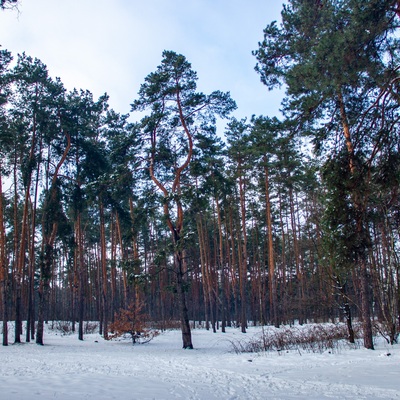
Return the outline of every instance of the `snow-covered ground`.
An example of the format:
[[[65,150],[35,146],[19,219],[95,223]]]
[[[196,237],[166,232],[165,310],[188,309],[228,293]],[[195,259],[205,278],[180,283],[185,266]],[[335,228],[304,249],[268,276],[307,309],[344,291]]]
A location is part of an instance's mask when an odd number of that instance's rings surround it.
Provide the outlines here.
[[[233,328],[224,333],[196,329],[192,331],[194,350],[182,350],[180,331],[167,331],[146,344],[132,346],[130,340],[105,341],[97,334],[86,335],[84,341],[78,341],[76,334],[64,336],[55,331],[46,333],[44,346],[28,343],[18,345],[0,346],[0,400],[30,399],[96,400],[111,399],[125,400],[134,399],[203,399],[207,400],[248,399],[400,399],[400,345],[389,346],[379,339],[375,351],[342,347],[339,351],[318,353],[310,353],[301,351],[236,354],[232,349],[232,342],[247,340],[256,334],[257,328],[251,328],[246,335]]]

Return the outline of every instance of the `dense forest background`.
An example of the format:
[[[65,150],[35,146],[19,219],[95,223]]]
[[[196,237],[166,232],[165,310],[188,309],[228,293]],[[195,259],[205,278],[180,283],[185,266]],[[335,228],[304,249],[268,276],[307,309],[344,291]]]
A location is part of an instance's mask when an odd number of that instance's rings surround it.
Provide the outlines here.
[[[192,348],[190,329],[197,321],[214,330],[235,324],[245,333],[248,324],[281,324],[346,320],[350,339],[354,340],[352,317],[362,321],[365,347],[372,349],[375,323],[394,342],[400,327],[400,262],[398,257],[400,228],[399,45],[397,34],[400,12],[397,0],[290,0],[283,6],[281,26],[273,22],[264,29],[264,39],[254,51],[256,70],[268,90],[283,86],[286,90],[282,119],[254,115],[242,120],[228,117],[236,106],[229,94],[218,91],[207,94],[196,92],[197,76],[185,56],[165,50],[159,68],[147,76],[131,106],[136,119],[111,110],[106,95],[95,100],[88,90],[66,91],[60,79],[53,79],[42,62],[23,53],[14,59],[9,51],[0,49],[0,280],[4,346],[7,342],[8,320],[15,320],[15,342],[22,342],[22,320],[27,321],[25,340],[43,344],[43,323],[49,320],[70,320],[83,340],[84,321],[100,321],[100,330],[107,339],[110,325],[121,310],[136,310],[161,329],[180,323],[184,348]],[[216,132],[217,118],[229,118],[225,132]]]

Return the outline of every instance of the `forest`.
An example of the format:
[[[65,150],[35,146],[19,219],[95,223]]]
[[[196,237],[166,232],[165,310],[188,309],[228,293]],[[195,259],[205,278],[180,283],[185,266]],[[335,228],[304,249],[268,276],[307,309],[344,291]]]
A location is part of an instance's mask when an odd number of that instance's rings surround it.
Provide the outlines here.
[[[262,40],[253,51],[255,70],[266,90],[285,89],[281,118],[253,115],[240,120],[231,116],[237,105],[228,92],[215,91],[207,95],[197,91],[198,76],[185,56],[165,49],[158,68],[145,77],[138,93],[132,94],[131,115],[121,114],[109,107],[107,94],[95,99],[89,90],[66,90],[60,78],[53,79],[43,61],[26,54],[14,56],[9,50],[0,49],[0,280],[3,345],[8,345],[8,321],[15,321],[14,341],[44,343],[43,325],[49,320],[70,321],[83,341],[85,321],[99,321],[101,335],[107,340],[121,315],[131,315],[140,325],[181,328],[183,348],[193,348],[191,330],[198,323],[213,331],[235,325],[245,332],[248,326],[343,321],[347,324],[349,341],[354,341],[353,321],[361,321],[364,347],[374,349],[373,336],[378,328],[394,343],[400,331],[400,192],[400,82],[399,43],[400,3],[396,0],[290,0],[282,8],[282,23],[270,22],[260,34]],[[218,119],[227,120],[225,132],[217,131]]]

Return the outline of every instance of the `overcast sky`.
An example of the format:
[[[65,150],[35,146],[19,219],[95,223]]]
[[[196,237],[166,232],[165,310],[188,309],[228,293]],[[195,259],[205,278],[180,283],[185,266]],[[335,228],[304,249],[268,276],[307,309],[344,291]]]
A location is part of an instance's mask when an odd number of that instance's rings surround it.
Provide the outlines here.
[[[121,113],[128,113],[144,78],[160,64],[163,50],[171,50],[184,55],[198,74],[198,89],[207,94],[215,90],[230,91],[239,108],[234,115],[238,118],[249,117],[253,114],[272,116],[279,114],[281,96],[280,92],[269,92],[261,82],[258,75],[254,70],[256,59],[251,53],[262,39],[265,26],[274,20],[279,20],[283,1],[269,0],[72,0],[67,1],[53,0],[21,0],[19,13],[12,11],[0,11],[0,45],[15,56],[23,51],[30,56],[38,58],[47,66],[51,76],[60,77],[67,89],[86,89],[92,92],[96,98],[105,92],[109,94],[111,107]]]

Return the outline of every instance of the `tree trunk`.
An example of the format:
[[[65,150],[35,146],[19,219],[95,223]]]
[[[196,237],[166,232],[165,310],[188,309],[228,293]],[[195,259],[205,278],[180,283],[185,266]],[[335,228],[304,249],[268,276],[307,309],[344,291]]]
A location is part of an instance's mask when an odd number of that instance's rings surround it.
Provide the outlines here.
[[[275,263],[274,250],[272,228],[272,218],[270,197],[269,182],[269,171],[267,166],[264,167],[265,181],[266,212],[267,227],[268,231],[268,278],[269,290],[270,312],[271,321],[272,321],[275,327],[279,328],[279,319],[277,309],[277,292],[275,272]],[[263,160],[266,162],[266,159]]]
[[[197,219],[197,229],[199,241],[200,264],[201,268],[201,277],[203,289],[204,316],[205,320],[205,324],[206,330],[209,330],[210,325],[210,321],[209,317],[210,315],[210,311],[209,307],[210,303],[209,299],[210,293],[209,282],[207,278],[208,274],[206,270],[207,266],[206,264],[205,247],[203,237],[203,230],[201,218],[200,214]]]
[[[240,172],[239,177],[239,195],[240,199],[241,221],[241,227],[243,240],[242,245],[242,253],[240,258],[239,269],[240,267],[239,274],[240,278],[239,282],[240,286],[241,310],[241,329],[242,333],[246,333],[247,323],[247,315],[246,311],[247,303],[246,293],[247,281],[247,265],[248,261],[247,250],[247,242],[246,219],[246,209],[245,190],[243,177]],[[241,164],[239,164],[239,169],[241,169]]]
[[[100,258],[102,274],[102,288],[103,310],[103,335],[104,339],[108,340],[108,296],[107,291],[108,287],[107,264],[106,254],[107,254],[106,248],[105,227],[104,212],[104,208],[103,204],[100,199],[100,239],[101,243],[100,250],[101,251]]]
[[[283,304],[280,312],[280,316],[282,321],[287,322],[287,282],[286,259],[286,242],[284,225],[283,216],[283,212],[282,195],[279,191],[279,218],[281,233],[281,271],[280,276],[281,274],[282,279],[280,287],[280,293]]]
[[[236,231],[234,228],[234,221],[233,210],[232,206],[229,206],[229,222],[226,247],[227,247],[227,254],[229,249],[231,254],[229,258],[229,268],[230,276],[232,284],[232,289],[234,300],[234,316],[235,320],[239,322],[239,308],[238,304],[239,292],[239,270],[237,258],[240,259],[240,255],[237,255],[236,251],[240,252],[240,246],[235,244],[236,235]]]
[[[58,228],[58,219],[57,210],[60,205],[58,196],[57,183],[58,175],[61,167],[65,161],[71,145],[70,136],[66,135],[67,141],[67,145],[62,156],[55,169],[49,190],[45,197],[43,206],[42,229],[42,244],[40,266],[39,302],[38,309],[38,322],[36,340],[37,344],[43,345],[43,328],[44,320],[49,304],[49,297],[50,283],[52,279],[53,269],[54,245]]]
[[[44,334],[44,320],[48,306],[49,300],[49,294],[51,275],[53,259],[53,245],[49,243],[46,243],[42,251],[42,255],[43,259],[41,262],[41,274],[39,290],[38,318],[36,336],[36,343],[40,345],[44,344],[43,338]]]
[[[369,288],[367,261],[366,253],[367,241],[369,234],[365,225],[365,215],[366,213],[364,205],[366,193],[362,195],[359,192],[359,181],[352,190],[351,194],[356,213],[356,224],[357,234],[359,242],[363,248],[359,249],[357,262],[359,267],[359,273],[361,300],[361,308],[363,324],[364,347],[368,349],[374,349],[370,307],[371,303]],[[346,147],[349,155],[349,168],[351,176],[356,177],[358,170],[355,160],[354,146],[353,144],[345,107],[340,87],[337,92],[342,124]],[[366,179],[364,176],[360,179]]]
[[[373,340],[373,335],[371,319],[370,302],[369,285],[369,281],[367,269],[366,260],[361,258],[360,263],[360,285],[361,299],[362,303],[361,305],[363,325],[363,329],[364,347],[372,350],[374,349]]]
[[[180,242],[180,238],[175,234],[175,257],[174,255],[177,280],[177,292],[179,305],[181,325],[182,336],[183,344],[183,349],[193,349],[189,319],[187,306],[186,303],[186,286],[184,280],[183,261],[182,252],[179,248]]]
[[[35,270],[35,248],[36,240],[35,242],[36,230],[36,208],[38,195],[39,175],[39,167],[36,174],[34,200],[32,212],[32,220],[31,224],[32,238],[30,246],[29,266],[28,271],[28,310],[26,328],[26,342],[30,342],[30,339],[34,340],[35,334],[35,292],[34,288]]]
[[[3,346],[8,346],[8,303],[7,299],[8,295],[8,286],[7,281],[6,279],[2,279],[1,284],[0,291],[1,289],[1,298],[3,310],[2,311],[2,326],[3,338],[2,342]]]
[[[303,272],[301,268],[300,255],[297,234],[297,227],[295,213],[295,204],[293,192],[293,188],[291,187],[289,188],[290,218],[290,224],[292,232],[293,244],[293,249],[295,262],[297,282],[297,304],[299,324],[303,325],[305,321],[304,298],[304,283]]]
[[[177,279],[177,291],[180,308],[181,325],[183,342],[183,348],[193,348],[187,307],[186,302],[183,266],[181,232],[183,227],[184,217],[184,212],[180,198],[181,192],[181,176],[183,171],[189,166],[193,152],[193,139],[186,123],[185,111],[183,109],[180,97],[180,90],[176,89],[176,102],[178,110],[180,122],[188,142],[188,149],[186,158],[180,166],[175,166],[174,171],[174,177],[170,191],[159,180],[155,175],[154,170],[156,155],[157,127],[153,130],[151,137],[151,158],[149,168],[150,177],[154,183],[164,195],[163,210],[167,225],[170,230],[174,247],[174,255],[175,271]],[[176,211],[176,219],[175,223],[171,220],[170,212],[169,199],[173,194]]]
[[[2,309],[3,347],[8,345],[8,281],[8,270],[6,252],[6,238],[4,220],[3,197],[1,166],[0,162],[0,286]]]
[[[225,287],[226,285],[225,280],[226,282],[226,271],[224,259],[224,253],[223,249],[224,247],[222,225],[221,213],[218,196],[216,196],[215,202],[216,206],[217,218],[218,233],[219,243],[219,268],[221,275],[221,330],[224,334],[226,330],[227,310],[227,299]]]
[[[19,278],[17,277],[19,265],[19,243],[20,239],[19,228],[19,212],[18,214],[19,206],[18,186],[17,169],[17,152],[15,149],[13,168],[13,176],[14,196],[13,209],[14,207],[13,220],[13,226],[14,230],[13,237],[13,259],[11,275],[14,285],[13,289],[14,289],[13,297],[15,301],[16,317],[20,316],[19,315],[19,309],[17,312],[17,306],[19,298],[17,292],[19,288],[18,282]],[[14,342],[18,338],[20,343],[20,338],[19,334],[15,328],[15,337]],[[18,323],[18,318],[16,318],[15,323]]]
[[[75,232],[76,240],[76,255],[75,257],[77,265],[78,279],[77,286],[78,284],[78,339],[83,341],[84,308],[85,302],[85,292],[84,288],[86,275],[84,272],[85,267],[84,264],[83,234],[82,230],[81,221],[81,214],[78,210]]]
[[[352,324],[352,318],[351,311],[349,303],[349,299],[346,292],[346,283],[342,283],[339,279],[340,278],[336,278],[336,280],[335,284],[338,286],[343,303],[344,314],[348,331],[348,337],[349,343],[355,344],[355,335]]]
[[[120,219],[118,213],[116,213],[116,227],[117,241],[119,245],[120,249],[120,254],[121,262],[124,263],[125,259],[125,251],[122,238]],[[128,305],[128,283],[127,274],[125,269],[123,269],[122,272],[122,283],[123,287],[122,292],[123,292],[122,297],[122,301],[121,308],[126,308]],[[131,199],[130,197],[130,201],[131,203]]]
[[[111,230],[110,234],[111,240],[111,251],[110,255],[111,273],[111,308],[110,312],[111,316],[111,323],[114,323],[114,317],[115,313],[118,309],[117,302],[117,278],[116,263],[116,259],[117,239],[115,229],[115,222],[111,219]]]
[[[17,269],[15,273],[15,336],[14,343],[21,343],[21,335],[22,319],[21,315],[22,301],[22,284],[24,271],[25,259],[26,258],[25,251],[28,232],[28,216],[29,194],[29,186],[27,186],[25,196],[21,234]]]

